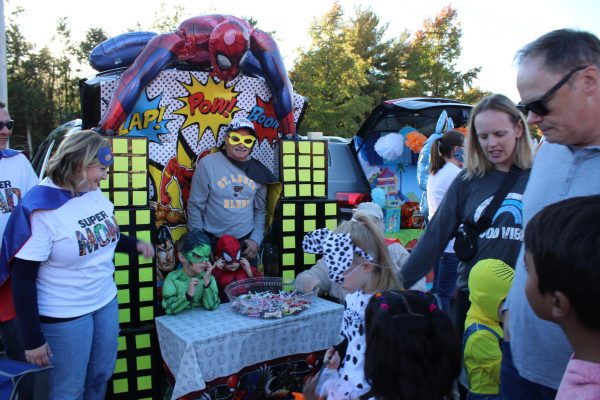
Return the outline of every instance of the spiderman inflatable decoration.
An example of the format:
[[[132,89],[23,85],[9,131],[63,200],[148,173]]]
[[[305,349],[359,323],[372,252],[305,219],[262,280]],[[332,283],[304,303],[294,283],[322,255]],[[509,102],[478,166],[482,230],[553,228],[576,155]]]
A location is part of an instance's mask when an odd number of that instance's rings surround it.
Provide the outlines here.
[[[276,43],[267,33],[254,28],[244,20],[233,16],[216,14],[193,17],[182,22],[175,32],[166,33],[152,37],[137,55],[133,64],[121,75],[107,110],[99,123],[100,130],[109,133],[117,132],[120,126],[133,108],[141,90],[169,64],[176,61],[186,61],[204,68],[212,67],[211,75],[225,81],[230,81],[239,75],[241,71],[262,75],[272,92],[274,108],[280,124],[280,131],[289,138],[295,135],[295,127],[293,113],[293,90]],[[90,60],[94,56],[94,52],[108,54],[113,51],[110,47],[120,42],[114,38],[101,44],[90,54]]]

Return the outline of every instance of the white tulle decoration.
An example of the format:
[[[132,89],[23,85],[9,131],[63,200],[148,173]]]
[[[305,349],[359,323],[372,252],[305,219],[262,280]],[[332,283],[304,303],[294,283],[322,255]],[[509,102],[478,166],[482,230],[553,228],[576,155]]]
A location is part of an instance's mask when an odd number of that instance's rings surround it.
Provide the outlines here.
[[[377,154],[389,163],[397,159],[403,154],[404,148],[404,136],[398,133],[390,133],[386,135],[381,137],[375,144],[374,148]]]

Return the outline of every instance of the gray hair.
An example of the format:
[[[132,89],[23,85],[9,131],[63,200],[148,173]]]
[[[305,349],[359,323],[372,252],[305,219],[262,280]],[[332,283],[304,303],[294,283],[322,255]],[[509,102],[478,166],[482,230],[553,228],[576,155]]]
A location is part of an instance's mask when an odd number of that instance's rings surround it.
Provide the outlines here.
[[[562,29],[552,31],[542,36],[520,49],[515,56],[515,61],[519,66],[527,57],[540,57],[548,71],[557,73],[567,71],[581,65],[594,65],[600,69],[600,40],[594,35],[588,32],[569,29]]]

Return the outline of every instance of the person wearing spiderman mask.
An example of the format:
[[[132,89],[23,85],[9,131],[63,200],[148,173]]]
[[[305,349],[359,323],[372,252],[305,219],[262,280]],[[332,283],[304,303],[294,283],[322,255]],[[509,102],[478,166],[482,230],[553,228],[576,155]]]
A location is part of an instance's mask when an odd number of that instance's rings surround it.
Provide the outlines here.
[[[225,235],[217,240],[215,254],[217,258],[213,275],[215,278],[218,286],[220,299],[222,303],[229,301],[224,291],[226,286],[233,282],[250,278],[263,276],[255,266],[250,264],[246,258],[241,256],[241,247],[239,241],[234,237],[230,235]]]
[[[227,234],[236,238],[241,244],[242,254],[251,264],[256,265],[256,259],[263,236],[266,218],[266,209],[267,185],[278,180],[262,163],[250,157],[257,138],[253,123],[245,118],[235,118],[228,127],[221,151],[206,156],[199,161],[193,176],[187,211],[189,229],[203,229],[210,238],[213,249],[219,237]]]

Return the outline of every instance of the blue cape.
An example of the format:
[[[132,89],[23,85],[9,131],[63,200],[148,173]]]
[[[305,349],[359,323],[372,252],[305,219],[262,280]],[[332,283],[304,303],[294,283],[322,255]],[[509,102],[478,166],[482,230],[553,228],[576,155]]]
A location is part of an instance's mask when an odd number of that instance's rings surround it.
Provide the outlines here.
[[[0,255],[0,286],[9,278],[9,265],[13,258],[27,241],[31,236],[31,215],[34,211],[41,210],[54,210],[59,208],[74,197],[69,191],[42,185],[36,185],[23,197],[21,201],[14,209],[10,217],[2,239],[2,245]]]
[[[9,149],[2,149],[4,150],[0,150],[0,158],[8,158],[17,155],[22,153],[20,152],[15,150]]]

